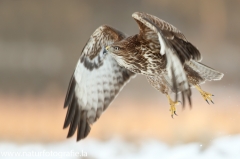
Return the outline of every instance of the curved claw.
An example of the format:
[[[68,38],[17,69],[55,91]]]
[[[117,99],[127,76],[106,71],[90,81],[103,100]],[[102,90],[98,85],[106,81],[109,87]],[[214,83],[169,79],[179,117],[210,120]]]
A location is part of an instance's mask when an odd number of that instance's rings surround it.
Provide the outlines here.
[[[205,101],[209,104],[208,100],[206,99]]]
[[[197,90],[198,88],[198,90],[207,103],[210,104],[209,102],[210,100],[212,104],[213,103],[214,105],[214,103],[211,98],[213,95],[214,97],[214,95],[204,91],[199,87],[201,86],[195,85],[197,86],[195,86]],[[209,100],[209,101],[208,102],[208,100]]]
[[[174,111],[174,113],[177,117],[178,115],[176,113],[176,111]]]

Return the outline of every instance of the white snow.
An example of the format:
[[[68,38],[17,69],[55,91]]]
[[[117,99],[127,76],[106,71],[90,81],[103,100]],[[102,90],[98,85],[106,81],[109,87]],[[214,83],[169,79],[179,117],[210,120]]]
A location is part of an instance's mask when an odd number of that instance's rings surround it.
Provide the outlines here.
[[[175,146],[172,147],[162,142],[155,140],[147,140],[136,143],[127,142],[119,138],[115,138],[107,141],[99,141],[95,139],[86,139],[80,142],[76,142],[73,140],[67,140],[64,142],[53,143],[47,144],[21,144],[1,142],[0,145],[0,159],[25,159],[29,158],[40,159],[44,158],[49,159],[59,158],[68,159],[78,159],[82,158],[89,159],[136,159],[200,159],[236,159],[240,158],[240,134],[235,136],[228,136],[216,139],[212,141],[209,145],[205,145],[202,143],[193,143]]]

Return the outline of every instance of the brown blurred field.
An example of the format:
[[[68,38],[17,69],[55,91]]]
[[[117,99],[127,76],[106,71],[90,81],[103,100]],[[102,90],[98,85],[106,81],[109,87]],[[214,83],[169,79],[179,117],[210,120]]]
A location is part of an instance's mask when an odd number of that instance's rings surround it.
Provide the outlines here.
[[[193,107],[191,111],[188,106],[183,112],[180,105],[178,109],[178,117],[171,119],[167,99],[160,93],[151,88],[143,76],[139,76],[130,82],[123,90],[97,122],[93,125],[89,137],[96,138],[104,140],[118,135],[128,140],[139,140],[147,138],[155,138],[171,144],[175,144],[196,141],[207,143],[216,137],[235,134],[240,134],[240,83],[239,65],[240,53],[240,19],[239,0],[193,0],[143,0],[101,1],[83,1],[77,0],[65,1],[61,0],[39,1],[20,0],[18,1],[0,0],[0,135],[0,141],[24,142],[49,142],[66,140],[67,130],[62,130],[65,115],[67,110],[62,108],[69,80],[79,57],[81,51],[89,37],[97,27],[103,24],[113,26],[129,35],[138,34],[138,26],[131,16],[132,13],[137,11],[150,13],[173,24],[184,33],[187,38],[199,49],[203,56],[203,63],[220,71],[225,74],[223,80],[216,82],[209,82],[202,86],[204,90],[215,95],[213,99],[215,104],[208,105],[196,90],[193,91]]]
[[[214,98],[215,104],[208,105],[200,96],[197,91],[193,91],[193,107],[191,111],[188,107],[182,111],[181,106],[178,106],[178,116],[172,119],[168,110],[168,104],[166,99],[159,93],[159,100],[155,98],[151,98],[149,94],[144,97],[146,102],[135,101],[120,95],[104,113],[98,121],[93,125],[89,137],[101,139],[108,139],[115,136],[120,136],[128,140],[135,140],[153,138],[162,140],[170,144],[184,143],[196,141],[205,143],[209,143],[213,139],[219,136],[236,134],[240,132],[240,108],[238,104],[239,93],[237,89],[226,90],[223,92],[221,88],[207,87],[217,94]],[[5,95],[1,94],[0,99],[1,107],[0,126],[0,140],[6,140],[22,142],[49,142],[62,140],[66,140],[67,130],[62,130],[63,123],[66,112],[63,108],[64,95],[54,90],[38,96],[26,95],[22,96],[10,95]],[[227,96],[232,93],[234,96]]]

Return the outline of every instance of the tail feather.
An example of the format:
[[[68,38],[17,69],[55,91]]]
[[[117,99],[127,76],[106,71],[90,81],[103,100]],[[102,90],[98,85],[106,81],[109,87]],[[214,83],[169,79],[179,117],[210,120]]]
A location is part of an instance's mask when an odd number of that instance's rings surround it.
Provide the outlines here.
[[[186,64],[191,67],[194,71],[198,72],[200,76],[206,80],[210,81],[215,80],[221,80],[224,75],[224,74],[218,71],[214,70],[214,69],[207,66],[199,62],[197,62],[193,60],[190,61]]]

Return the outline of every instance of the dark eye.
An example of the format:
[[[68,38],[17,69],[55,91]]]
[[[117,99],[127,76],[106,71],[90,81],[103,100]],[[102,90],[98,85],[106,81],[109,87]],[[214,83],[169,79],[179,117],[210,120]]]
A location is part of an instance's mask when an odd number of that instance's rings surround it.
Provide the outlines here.
[[[117,46],[115,46],[114,48],[115,50],[119,50],[121,49]]]

